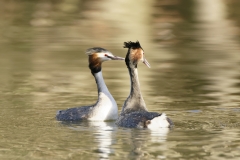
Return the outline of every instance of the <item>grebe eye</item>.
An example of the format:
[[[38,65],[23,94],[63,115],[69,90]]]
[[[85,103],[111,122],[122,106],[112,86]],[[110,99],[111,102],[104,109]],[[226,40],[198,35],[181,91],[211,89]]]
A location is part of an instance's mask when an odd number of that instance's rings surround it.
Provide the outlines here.
[[[106,57],[109,57],[108,54],[103,55]]]
[[[107,54],[104,55],[104,56],[109,58],[111,57]]]

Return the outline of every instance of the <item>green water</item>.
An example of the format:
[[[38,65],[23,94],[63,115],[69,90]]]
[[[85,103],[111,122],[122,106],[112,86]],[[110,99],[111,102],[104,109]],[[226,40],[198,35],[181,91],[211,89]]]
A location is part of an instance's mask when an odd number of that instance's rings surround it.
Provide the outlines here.
[[[199,159],[240,159],[240,154],[240,43],[239,2],[235,0],[228,2],[221,0],[210,1],[206,0],[153,1],[83,1],[77,0],[63,1],[32,1],[1,1],[0,22],[0,153],[0,159],[22,160],[29,159],[128,159],[182,159],[186,160]],[[84,53],[87,48],[97,46],[106,48],[116,55],[124,57],[127,49],[122,48],[123,42],[139,40],[145,52],[145,56],[151,65],[150,69],[140,63],[138,67],[142,93],[149,111],[164,112],[174,121],[175,125],[172,130],[164,129],[156,131],[117,128],[113,122],[88,122],[73,124],[59,122],[55,120],[56,110],[96,103],[97,97],[97,90],[94,79],[89,71],[87,57]],[[120,109],[130,90],[129,77],[124,61],[110,61],[103,64],[103,76],[108,87],[117,102]]]

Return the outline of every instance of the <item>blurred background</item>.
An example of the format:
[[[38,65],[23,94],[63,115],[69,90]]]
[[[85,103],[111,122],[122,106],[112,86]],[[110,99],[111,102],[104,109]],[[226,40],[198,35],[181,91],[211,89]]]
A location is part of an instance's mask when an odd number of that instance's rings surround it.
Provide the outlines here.
[[[91,0],[0,0],[0,140],[0,159],[77,159],[81,156],[88,158],[116,158],[129,157],[133,159],[142,158],[202,159],[207,158],[217,159],[222,158],[239,159],[240,133],[239,126],[240,96],[240,0]],[[68,126],[61,126],[54,118],[57,110],[94,103],[97,99],[97,87],[88,67],[88,60],[84,50],[90,47],[104,47],[116,55],[125,57],[127,50],[123,48],[123,42],[139,40],[145,52],[145,56],[151,65],[151,70],[139,63],[139,76],[143,95],[149,110],[166,113],[175,123],[175,129],[171,132],[160,142],[153,140],[148,142],[149,132],[124,131],[113,127],[114,123],[110,125],[113,129],[111,133],[86,127],[77,131]],[[105,81],[110,91],[118,103],[119,111],[129,92],[129,77],[124,61],[111,61],[103,63],[103,73]],[[187,141],[189,137],[197,142],[190,145]],[[119,141],[119,137],[126,139]]]

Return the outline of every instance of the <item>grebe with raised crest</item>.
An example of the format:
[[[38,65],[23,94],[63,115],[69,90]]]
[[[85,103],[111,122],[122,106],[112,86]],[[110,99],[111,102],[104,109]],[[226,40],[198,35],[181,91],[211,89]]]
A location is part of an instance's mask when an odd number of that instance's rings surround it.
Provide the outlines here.
[[[116,125],[120,127],[135,128],[147,128],[151,129],[164,128],[168,128],[173,125],[173,122],[167,117],[165,113],[150,112],[148,111],[140,90],[140,85],[138,77],[138,73],[137,66],[138,62],[143,62],[146,66],[150,68],[150,65],[144,56],[144,52],[139,42],[134,42],[128,41],[130,42],[124,42],[124,48],[128,48],[128,51],[125,59],[126,65],[128,69],[130,77],[131,87],[130,93],[128,97],[125,101],[122,108],[121,112],[116,122]]]
[[[57,112],[56,119],[60,121],[79,121],[86,120],[97,121],[116,120],[118,116],[118,108],[116,102],[111,94],[108,89],[105,83],[103,78],[101,69],[102,67],[102,62],[110,60],[124,60],[124,58],[116,56],[115,56],[109,51],[105,49],[98,47],[93,47],[95,48],[91,48],[87,49],[86,53],[89,57],[89,67],[94,78],[95,78],[98,90],[98,99],[96,103],[92,105],[88,106],[84,106],[80,107],[72,108],[65,110],[61,110]]]

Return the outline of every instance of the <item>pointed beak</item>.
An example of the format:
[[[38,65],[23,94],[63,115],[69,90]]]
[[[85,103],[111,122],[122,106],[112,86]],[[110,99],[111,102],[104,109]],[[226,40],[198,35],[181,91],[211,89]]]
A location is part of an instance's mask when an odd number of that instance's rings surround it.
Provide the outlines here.
[[[151,67],[148,61],[144,58],[143,62],[147,67],[151,68]]]
[[[124,60],[125,58],[120,57],[112,55],[110,55],[106,56],[112,60]]]

